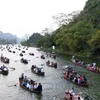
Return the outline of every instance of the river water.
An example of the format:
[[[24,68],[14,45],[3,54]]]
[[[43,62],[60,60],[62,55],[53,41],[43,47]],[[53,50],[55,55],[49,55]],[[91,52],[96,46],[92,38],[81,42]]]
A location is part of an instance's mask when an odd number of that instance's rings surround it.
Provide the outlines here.
[[[86,69],[82,67],[74,65],[70,60],[72,58],[69,56],[61,56],[59,55],[56,60],[55,60],[51,58],[41,59],[40,57],[43,53],[45,56],[45,53],[41,51],[38,51],[37,48],[30,47],[28,50],[25,50],[26,51],[23,57],[24,58],[28,59],[28,62],[30,62],[26,65],[20,62],[20,59],[23,58],[19,56],[19,53],[22,52],[14,48],[10,49],[16,51],[16,53],[10,53],[6,50],[0,51],[3,55],[11,59],[9,64],[5,64],[8,68],[9,66],[9,73],[7,76],[2,76],[4,75],[0,74],[0,100],[64,100],[65,92],[66,89],[70,89],[73,87],[74,87],[76,91],[80,92],[80,91],[84,94],[86,94],[92,97],[93,99],[94,100],[100,100],[100,75],[89,71]],[[71,66],[78,71],[78,73],[82,75],[86,75],[87,78],[89,83],[89,87],[87,88],[78,86],[68,81],[63,78],[63,69],[62,71],[64,65],[69,65]],[[25,90],[20,87],[18,83],[19,79],[19,77],[21,74],[22,73],[36,81],[41,83],[43,87],[43,91],[41,95],[38,95],[34,93],[30,93],[30,92]],[[32,65],[36,65],[44,68],[45,74],[45,76],[44,77],[35,75],[36,74],[32,73],[30,69]],[[57,69],[46,66],[45,62],[48,60],[59,63]],[[36,55],[30,57],[29,53],[32,52]],[[17,69],[15,70],[10,69],[10,67],[13,67]],[[4,63],[0,62],[0,66],[4,64]],[[100,65],[99,63],[99,59],[95,61],[98,61],[98,65]],[[88,61],[93,61],[90,59],[88,59]],[[45,64],[42,67],[41,65],[41,64]],[[14,86],[14,84],[18,84],[16,85],[18,86]],[[21,50],[24,50],[23,47]],[[86,58],[83,59],[86,60]]]

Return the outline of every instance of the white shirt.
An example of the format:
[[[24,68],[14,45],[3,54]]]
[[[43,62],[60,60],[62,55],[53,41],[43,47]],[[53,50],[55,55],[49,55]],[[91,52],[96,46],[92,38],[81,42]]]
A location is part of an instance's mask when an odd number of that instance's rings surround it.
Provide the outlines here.
[[[30,88],[30,84],[28,82],[26,87],[29,88]]]
[[[7,71],[7,68],[2,69],[5,71]]]
[[[34,89],[38,88],[37,87],[36,83],[34,86]]]
[[[44,72],[43,68],[42,67],[41,72]]]

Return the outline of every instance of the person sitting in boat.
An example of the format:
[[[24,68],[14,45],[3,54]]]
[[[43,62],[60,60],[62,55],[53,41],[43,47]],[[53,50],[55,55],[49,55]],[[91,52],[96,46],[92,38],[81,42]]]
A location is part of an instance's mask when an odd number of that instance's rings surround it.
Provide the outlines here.
[[[23,79],[24,79],[24,73],[22,73],[20,78]]]
[[[47,64],[50,64],[50,61],[48,59]]]
[[[71,100],[72,100],[72,96],[75,95],[75,91],[73,87],[72,88],[69,92],[70,92]]]
[[[41,72],[44,72],[44,70],[45,69],[41,68]]]
[[[92,63],[93,67],[96,67],[96,63]]]
[[[83,77],[83,81],[85,85],[87,83],[87,79],[84,75]]]
[[[79,76],[80,82],[82,85],[83,79],[82,75]]]
[[[36,69],[36,65],[32,65],[31,69],[33,70],[35,67]]]
[[[31,89],[31,85],[29,81],[28,81],[26,86],[28,90],[29,89],[30,90]]]
[[[70,80],[71,82],[74,78],[74,75],[72,73],[70,76]]]
[[[28,79],[26,75],[24,78],[24,81],[27,81]]]
[[[72,81],[75,82],[76,78],[76,77],[75,75]]]
[[[80,79],[80,77],[78,77],[78,84],[81,84]]]
[[[40,72],[41,74],[41,68],[37,68],[39,74]]]
[[[34,89],[36,90],[38,86],[37,87],[37,82],[35,82],[34,85]]]
[[[33,85],[30,81],[30,86],[29,88],[32,92],[33,90]]]
[[[76,77],[75,82],[78,83],[78,77]]]
[[[36,89],[38,91],[42,92],[42,86],[40,82]]]
[[[5,65],[3,65],[2,67],[1,65],[1,69],[3,69],[4,71]]]
[[[57,67],[57,63],[54,63],[54,66]]]
[[[75,58],[75,56],[72,56],[72,60],[76,59]]]
[[[51,63],[48,65],[52,66],[53,64],[53,62],[49,62]]]
[[[71,99],[70,93],[69,89],[68,91],[67,89],[65,92],[67,100],[71,100],[70,97]]]
[[[22,86],[26,87],[27,85],[27,81],[22,80],[24,81],[22,81]]]

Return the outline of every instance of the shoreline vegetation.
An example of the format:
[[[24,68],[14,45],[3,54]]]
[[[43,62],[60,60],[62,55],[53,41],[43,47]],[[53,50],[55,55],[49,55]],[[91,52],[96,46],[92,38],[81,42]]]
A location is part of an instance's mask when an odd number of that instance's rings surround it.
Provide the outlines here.
[[[22,42],[22,45],[33,46],[42,47],[41,49],[48,52],[51,51],[55,51],[56,53],[65,54],[74,55],[80,57],[93,57],[100,58],[100,12],[99,10],[100,0],[88,0],[83,10],[79,13],[77,11],[67,15],[65,14],[60,14],[60,18],[59,16],[54,16],[55,20],[58,22],[63,22],[62,24],[60,23],[59,28],[54,31],[50,33],[46,30],[44,31],[44,35],[41,35],[41,33],[34,33],[30,36],[28,40]],[[54,46],[57,48],[54,50],[52,49],[52,46]],[[63,19],[61,19],[61,16],[63,16]],[[69,17],[66,17],[67,16]]]

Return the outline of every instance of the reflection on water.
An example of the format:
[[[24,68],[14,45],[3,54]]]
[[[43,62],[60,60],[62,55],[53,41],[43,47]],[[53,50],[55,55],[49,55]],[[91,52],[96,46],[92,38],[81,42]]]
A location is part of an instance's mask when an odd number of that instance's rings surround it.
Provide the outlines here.
[[[13,48],[11,49],[16,51],[16,53],[9,53],[7,50],[1,51],[0,52],[1,53],[5,56],[9,58],[10,58],[10,64],[5,64],[8,68],[9,67],[9,73],[8,76],[4,76],[0,74],[0,100],[64,100],[65,93],[64,93],[66,89],[70,88],[75,87],[76,91],[84,93],[92,97],[93,99],[94,100],[99,100],[100,96],[100,90],[99,92],[100,86],[99,87],[100,79],[100,75],[92,72],[90,72],[86,69],[79,66],[76,66],[72,64],[70,60],[71,58],[70,56],[66,56],[66,60],[65,60],[62,58],[63,56],[60,57],[60,56],[55,60],[51,58],[47,58],[43,60],[44,59],[40,59],[40,56],[46,53],[39,51],[36,50],[38,49],[30,47],[28,50],[24,50],[26,51],[23,57],[24,58],[28,59],[29,64],[26,65],[21,63],[20,60],[22,57],[18,56],[20,55],[18,54],[22,52]],[[81,87],[74,84],[68,81],[63,78],[63,69],[62,71],[63,66],[70,64],[68,65],[70,65],[80,73],[78,74],[86,75],[87,79],[88,77],[89,87],[87,88]],[[36,95],[38,94],[31,93],[23,89],[16,83],[18,83],[19,75],[20,77],[21,73],[23,73],[27,76],[38,82],[42,83],[43,87],[43,91],[41,95]],[[30,69],[33,64],[36,65],[38,65],[40,67],[43,67],[45,72],[45,76],[44,77],[38,76],[32,73]],[[58,67],[57,69],[49,67],[47,67],[45,63],[48,60],[53,61],[58,63]],[[33,56],[30,56],[29,53],[32,52],[36,55]],[[10,67],[13,67],[17,69],[15,70],[10,69]],[[98,61],[99,60],[93,60],[96,61],[99,66],[100,64]],[[0,62],[0,66],[4,64],[4,63]],[[86,58],[81,58],[84,60],[86,60]],[[14,84],[17,84],[17,85],[18,86],[14,86]],[[41,64],[45,64],[42,66],[41,65]]]

